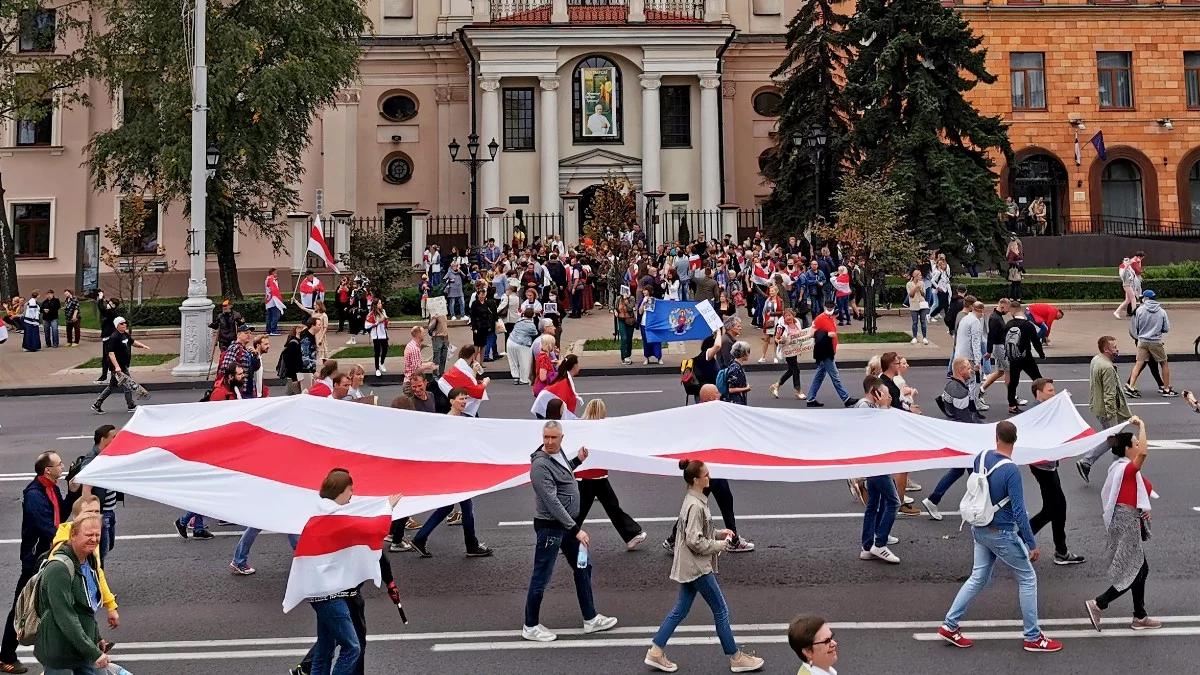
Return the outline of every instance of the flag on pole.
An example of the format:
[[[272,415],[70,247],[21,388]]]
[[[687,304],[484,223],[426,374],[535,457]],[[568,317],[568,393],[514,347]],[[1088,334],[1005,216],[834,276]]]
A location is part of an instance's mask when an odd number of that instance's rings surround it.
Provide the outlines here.
[[[687,302],[658,300],[644,313],[643,322],[647,340],[659,342],[701,340],[711,336],[723,323],[709,301]]]
[[[328,499],[320,499],[317,512],[305,522],[296,546],[283,602],[283,611],[288,612],[308,598],[321,597],[353,588],[366,581],[372,581],[378,587],[381,583],[380,559],[383,541],[391,526],[392,511],[386,497],[355,498],[344,506]]]
[[[1074,136],[1074,157],[1076,166],[1080,166],[1082,162],[1080,141],[1078,132],[1076,132]]]
[[[1097,154],[1101,161],[1106,161],[1106,150],[1102,131],[1099,131],[1088,141],[1095,147]]]
[[[488,400],[486,389],[479,383],[473,367],[460,357],[454,365],[446,371],[438,381],[438,385],[441,391],[447,395],[453,388],[460,387],[467,391],[469,399],[464,412],[472,417],[477,416],[480,404],[484,400]]]
[[[542,390],[536,398],[530,411],[536,415],[545,416],[547,407],[551,400],[557,399],[563,401],[563,414],[562,419],[577,419],[582,410],[584,401],[577,395],[573,380],[569,372],[566,377],[555,381]]]
[[[318,213],[313,224],[310,229],[310,234],[307,247],[308,252],[312,253],[322,260],[328,268],[332,270],[335,274],[340,273],[339,269],[333,255],[328,246],[323,236],[320,216]]]

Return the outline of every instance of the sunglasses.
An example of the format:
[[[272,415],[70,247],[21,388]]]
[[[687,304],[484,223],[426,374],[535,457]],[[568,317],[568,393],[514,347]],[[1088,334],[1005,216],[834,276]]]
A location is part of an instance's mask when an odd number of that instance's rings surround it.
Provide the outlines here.
[[[816,641],[813,643],[814,647],[820,645],[830,645],[835,643],[835,635],[832,631],[829,638],[825,640],[820,641]]]

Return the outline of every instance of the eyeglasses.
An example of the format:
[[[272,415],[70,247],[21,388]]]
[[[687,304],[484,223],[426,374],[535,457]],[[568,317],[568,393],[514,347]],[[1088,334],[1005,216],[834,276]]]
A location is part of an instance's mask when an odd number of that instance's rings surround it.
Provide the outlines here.
[[[820,641],[816,641],[813,643],[814,647],[818,645],[829,645],[835,643],[835,635],[832,631],[829,638],[825,640]]]

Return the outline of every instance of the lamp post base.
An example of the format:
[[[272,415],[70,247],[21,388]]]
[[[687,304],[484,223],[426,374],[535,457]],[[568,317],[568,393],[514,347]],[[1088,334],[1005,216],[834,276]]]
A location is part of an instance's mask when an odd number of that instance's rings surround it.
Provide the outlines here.
[[[212,320],[214,305],[208,297],[189,297],[180,305],[181,321],[180,346],[180,356],[179,363],[170,373],[175,377],[208,377],[212,372],[212,333],[208,325]]]

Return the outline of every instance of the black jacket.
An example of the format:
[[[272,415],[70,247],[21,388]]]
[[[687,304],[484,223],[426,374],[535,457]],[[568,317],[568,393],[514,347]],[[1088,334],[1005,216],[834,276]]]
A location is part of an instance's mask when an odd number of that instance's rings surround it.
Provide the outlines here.
[[[996,348],[1004,343],[1005,329],[1005,320],[1004,315],[994,309],[993,312],[989,315],[987,325],[987,353],[994,353]]]
[[[835,351],[832,339],[826,331],[816,331],[814,335],[813,358],[815,362],[820,362],[827,359],[833,359],[835,355]]]
[[[209,324],[209,328],[217,330],[218,334],[218,342],[227,345],[236,340],[238,326],[243,323],[243,319],[240,313],[231,310],[230,312],[219,312],[215,320]]]
[[[1009,320],[1005,326],[1006,336],[1015,328],[1021,332],[1018,341],[1018,350],[1025,358],[1032,359],[1031,346],[1043,360],[1045,356],[1041,340],[1033,323],[1021,316]],[[1010,362],[1015,358],[1013,354],[1007,354]]]
[[[955,334],[958,315],[964,310],[964,297],[956,294],[950,298],[944,317],[949,334]]]
[[[58,526],[54,521],[54,507],[44,485],[36,478],[24,488],[22,496],[22,519],[20,553],[21,564],[25,570],[36,569],[39,558],[50,550]],[[58,503],[59,523],[70,519],[70,510],[76,498],[72,497],[64,498],[57,484],[53,489],[54,498]]]
[[[299,373],[303,371],[303,363],[300,343],[299,339],[289,337],[280,355],[283,365],[284,379],[296,381]]]

